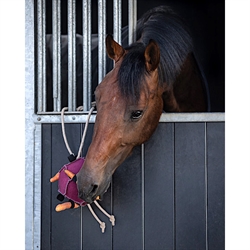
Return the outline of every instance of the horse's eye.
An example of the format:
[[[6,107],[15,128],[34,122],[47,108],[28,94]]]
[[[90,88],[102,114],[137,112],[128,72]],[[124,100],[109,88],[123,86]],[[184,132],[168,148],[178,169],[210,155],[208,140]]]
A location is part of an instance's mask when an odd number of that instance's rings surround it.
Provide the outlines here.
[[[136,111],[132,111],[131,115],[131,119],[135,120],[140,118],[142,116],[143,112],[142,110],[134,110]]]

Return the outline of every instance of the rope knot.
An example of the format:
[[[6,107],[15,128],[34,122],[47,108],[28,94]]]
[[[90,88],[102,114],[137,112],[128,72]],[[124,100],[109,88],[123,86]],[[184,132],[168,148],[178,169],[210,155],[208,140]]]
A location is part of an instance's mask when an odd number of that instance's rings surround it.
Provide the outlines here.
[[[100,227],[102,231],[103,234],[105,232],[105,228],[106,226],[104,222],[101,222]]]

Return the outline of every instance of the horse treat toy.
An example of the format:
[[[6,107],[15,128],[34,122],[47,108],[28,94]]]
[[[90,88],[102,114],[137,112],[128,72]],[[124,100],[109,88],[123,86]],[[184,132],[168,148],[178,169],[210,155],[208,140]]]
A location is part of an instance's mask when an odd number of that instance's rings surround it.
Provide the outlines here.
[[[58,197],[57,195],[58,200],[63,201],[65,197],[69,199],[69,201],[62,204],[57,205],[55,209],[57,212],[62,211],[66,209],[73,208],[77,208],[80,206],[84,206],[88,204],[83,200],[78,197],[78,191],[76,183],[76,174],[78,173],[84,162],[84,158],[79,158],[63,166],[60,170],[55,176],[50,179],[50,182],[54,182],[58,180],[58,193],[59,191]]]
[[[55,209],[58,212],[68,209],[73,208],[77,208],[81,206],[83,207],[87,205],[87,206],[94,217],[98,222],[103,233],[105,229],[105,223],[99,220],[99,219],[92,209],[91,205],[86,202],[82,199],[78,197],[78,193],[77,182],[76,174],[79,172],[83,165],[85,158],[81,157],[80,156],[88,125],[90,116],[95,107],[92,107],[88,115],[87,120],[82,138],[81,144],[79,148],[78,155],[76,156],[73,154],[68,144],[65,132],[64,123],[64,112],[68,108],[63,108],[61,113],[62,115],[62,127],[63,137],[67,148],[70,154],[68,158],[70,162],[64,165],[50,180],[52,183],[58,180],[58,191],[59,193],[57,197],[58,200],[63,201],[66,197],[69,201],[57,205]],[[115,223],[115,219],[113,215],[109,215],[100,205],[97,201],[101,198],[98,196],[94,202],[94,203],[110,220],[110,221],[114,227]]]

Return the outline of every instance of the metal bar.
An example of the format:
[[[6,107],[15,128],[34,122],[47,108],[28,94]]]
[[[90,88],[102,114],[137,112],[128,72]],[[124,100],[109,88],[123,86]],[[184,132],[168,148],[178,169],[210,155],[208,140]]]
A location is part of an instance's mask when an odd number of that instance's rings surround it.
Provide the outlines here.
[[[87,89],[88,79],[88,56],[89,58],[88,49],[88,21],[89,23],[88,16],[88,0],[83,0],[82,6],[83,4],[83,11],[82,9],[83,15],[82,13],[83,17],[83,40],[83,109],[86,110],[86,108],[88,101]]]
[[[106,74],[106,55],[105,46],[106,26],[106,0],[98,0],[98,79],[99,83],[100,83]]]
[[[38,115],[33,117],[33,122],[36,124],[54,124],[61,123],[61,115],[49,115],[47,114],[42,116]],[[70,114],[65,114],[64,118],[64,122],[67,123],[86,123],[88,114],[78,113],[77,112],[73,114],[70,111]],[[89,121],[91,123],[95,123],[96,115],[92,114]]]
[[[133,36],[134,43],[137,39],[136,38],[136,33],[137,19],[137,0],[135,0],[133,1],[134,7],[133,5],[134,12],[134,16],[133,14],[134,19],[133,24],[134,22],[134,28],[133,26],[134,34],[134,38]]]
[[[45,15],[46,7],[46,1],[44,0],[38,0],[37,5],[37,42],[38,46],[37,55],[37,88],[38,93],[37,97],[38,99],[37,108],[38,112],[45,111],[46,111],[46,35],[45,37],[46,29],[46,19],[45,21],[46,13]]]
[[[162,123],[187,122],[225,122],[225,114],[223,113],[163,113],[160,118],[159,122]],[[33,121],[36,123],[61,123],[61,115],[58,111],[58,113],[52,112],[45,112],[33,116]],[[84,123],[86,122],[87,112],[65,112],[65,123]],[[95,112],[91,117],[91,122],[95,121]]]
[[[43,0],[42,5],[42,10],[43,8],[42,15],[42,27],[43,25],[42,32],[43,45],[42,43],[43,50],[42,55],[42,60],[43,64],[42,65],[43,83],[43,110],[46,111],[46,103],[47,105],[46,96],[47,98],[46,91],[46,2],[47,1]]]
[[[37,100],[38,98],[37,108],[38,112],[44,111],[43,110],[43,101],[42,94],[43,96],[42,88],[43,84],[42,65],[42,48],[43,50],[42,41],[42,27],[43,29],[42,20],[42,0],[38,0],[37,3],[37,45],[38,43],[37,50]]]
[[[86,111],[90,109],[91,99],[91,1],[89,0],[83,0],[83,110]]]
[[[73,112],[76,108],[76,23],[75,19],[76,15],[75,5],[75,0],[68,0],[68,110]]]
[[[129,10],[128,13],[128,43],[130,44],[136,41],[136,32],[137,15],[137,0],[129,0],[128,5]]]
[[[34,150],[33,154],[34,158],[34,164],[32,174],[34,174],[33,178],[34,178],[33,194],[34,202],[33,220],[34,222],[34,236],[33,249],[42,249],[40,248],[41,238],[41,150],[42,144],[41,140],[42,140],[41,136],[42,132],[41,129],[42,125],[40,124],[36,124],[34,132]]]
[[[92,50],[91,49],[92,41],[92,37],[91,14],[91,0],[88,0],[88,35],[88,42],[87,40],[88,48],[88,55],[89,53],[88,60],[88,80],[87,87],[88,85],[87,94],[88,97],[87,102],[86,109],[89,110],[90,110],[91,106],[92,88],[92,69],[91,64],[92,66],[91,57]]]
[[[224,122],[225,120],[225,113],[163,113],[161,116],[159,123],[160,122]]]
[[[52,3],[52,29],[53,47],[53,61],[52,59],[53,65],[52,64],[53,72],[53,99],[54,111],[57,111],[57,95],[58,89],[57,82],[58,84],[57,75],[57,63],[58,65],[57,58],[58,51],[57,42],[58,35],[57,24],[57,15],[58,17],[57,8],[57,0],[53,0]]]
[[[61,4],[60,0],[53,0],[52,5],[52,19],[53,39],[53,99],[54,111],[60,111],[61,109]]]
[[[34,29],[35,31],[34,23],[35,25],[34,0],[25,0],[25,37],[27,38],[25,41],[25,249],[33,249],[33,226],[34,228],[33,213],[33,186],[34,182],[33,177],[33,169],[34,159],[33,155],[34,149],[33,150],[34,140],[34,133],[32,133],[34,129],[33,117],[35,104],[34,98],[35,94],[35,54],[35,36]]]
[[[113,35],[114,33],[114,40],[118,42],[120,44],[122,43],[121,38],[122,18],[121,1],[122,0],[114,0],[114,10],[113,8],[114,14],[114,21],[113,19],[114,30]]]

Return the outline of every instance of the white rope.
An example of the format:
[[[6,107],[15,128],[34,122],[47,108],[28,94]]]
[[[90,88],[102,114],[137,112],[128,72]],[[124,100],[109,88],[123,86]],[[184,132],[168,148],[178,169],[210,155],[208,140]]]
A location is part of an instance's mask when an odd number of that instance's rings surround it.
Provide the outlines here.
[[[103,234],[105,230],[105,223],[100,220],[93,210],[90,204],[87,204],[87,206],[92,214],[93,216],[100,225],[100,227],[102,231]]]
[[[111,215],[106,212],[96,200],[94,202],[97,207],[98,207],[101,212],[107,216],[112,224],[112,226],[115,226],[115,219],[114,215]]]
[[[84,142],[86,135],[89,122],[90,117],[95,107],[92,107],[89,112],[87,118],[84,130],[82,137],[81,143],[78,151],[77,159],[80,157]]]
[[[95,107],[93,105],[92,107],[88,113],[88,114],[84,130],[82,137],[81,143],[79,147],[77,158],[78,159],[80,157],[86,135],[89,122],[90,117]],[[68,143],[65,131],[64,117],[64,113],[67,109],[68,111],[68,107],[64,107],[61,112],[61,122],[63,138],[67,149],[69,153],[69,154],[74,155],[70,148],[69,144]],[[81,109],[81,107],[78,107],[77,110]]]
[[[62,132],[64,141],[66,146],[69,153],[69,154],[73,154],[73,153],[70,148],[68,143],[65,131],[64,120],[64,113],[67,109],[68,111],[68,107],[64,107],[61,112],[61,120]]]

